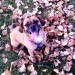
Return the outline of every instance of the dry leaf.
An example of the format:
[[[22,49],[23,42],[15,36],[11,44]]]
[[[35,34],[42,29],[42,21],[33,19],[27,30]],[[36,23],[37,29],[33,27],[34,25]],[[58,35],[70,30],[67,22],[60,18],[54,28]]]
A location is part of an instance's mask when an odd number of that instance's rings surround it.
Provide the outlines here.
[[[48,70],[46,69],[41,70],[44,72],[45,72]]]
[[[22,72],[20,73],[25,72],[26,68],[25,65],[22,65],[18,70],[20,71],[18,72]]]
[[[6,64],[8,60],[7,58],[3,58],[3,63],[5,63]]]
[[[34,71],[34,66],[33,65],[29,65],[27,68],[29,72],[30,70],[30,72]]]

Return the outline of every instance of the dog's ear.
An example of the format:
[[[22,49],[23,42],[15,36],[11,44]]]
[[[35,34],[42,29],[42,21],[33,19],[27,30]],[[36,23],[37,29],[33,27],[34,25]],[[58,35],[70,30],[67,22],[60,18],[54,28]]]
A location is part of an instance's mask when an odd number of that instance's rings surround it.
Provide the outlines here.
[[[42,26],[44,26],[46,22],[45,21],[42,17],[41,15],[36,15],[36,16],[39,20]]]
[[[42,26],[44,26],[46,22],[45,21],[43,18],[42,20],[40,20]]]
[[[22,22],[19,28],[19,32],[23,33],[23,28],[24,30],[23,23],[24,22]]]

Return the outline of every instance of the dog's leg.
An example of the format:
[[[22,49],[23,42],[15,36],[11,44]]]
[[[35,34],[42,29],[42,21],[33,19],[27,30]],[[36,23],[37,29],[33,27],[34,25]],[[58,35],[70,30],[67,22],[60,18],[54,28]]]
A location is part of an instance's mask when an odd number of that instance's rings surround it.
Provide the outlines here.
[[[18,46],[20,43],[16,41],[14,36],[13,33],[10,33],[10,34],[11,46],[12,46],[14,51],[17,52],[18,52],[19,48],[18,50]]]
[[[15,51],[16,53],[18,53],[20,49],[20,46],[22,45],[18,44],[15,43],[15,41],[14,41],[14,44],[11,43],[12,47],[13,47],[13,51]],[[16,45],[15,44],[16,44]],[[15,45],[15,46],[14,45]]]
[[[29,59],[33,62],[35,62],[34,50],[28,50],[30,57],[29,55]]]

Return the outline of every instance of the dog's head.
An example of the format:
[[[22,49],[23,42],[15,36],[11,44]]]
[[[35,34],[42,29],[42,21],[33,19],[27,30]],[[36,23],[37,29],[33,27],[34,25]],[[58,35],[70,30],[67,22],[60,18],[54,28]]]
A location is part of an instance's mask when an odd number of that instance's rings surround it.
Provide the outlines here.
[[[23,23],[22,23],[20,28],[20,32],[23,32],[23,30],[29,33],[30,34],[34,32],[40,33],[39,32],[43,25],[45,25],[45,21],[44,20],[43,21],[41,17],[37,16],[29,16],[31,17],[24,18]]]
[[[23,26],[24,30],[30,34],[35,33],[33,32],[39,33],[40,29],[41,31],[42,26],[39,19],[35,16],[31,16],[31,17],[26,18],[23,23]]]
[[[26,33],[31,34],[29,36],[31,40],[37,43],[41,43],[43,41],[44,35],[42,34],[44,34],[42,25],[40,20],[35,16],[30,16],[32,17],[29,17],[25,19],[24,20],[23,25],[23,29]]]

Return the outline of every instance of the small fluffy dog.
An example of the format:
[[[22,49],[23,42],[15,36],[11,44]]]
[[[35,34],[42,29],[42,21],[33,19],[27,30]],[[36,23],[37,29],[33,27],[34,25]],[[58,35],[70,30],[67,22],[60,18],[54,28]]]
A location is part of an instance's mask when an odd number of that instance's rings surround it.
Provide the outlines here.
[[[45,33],[43,28],[42,25],[43,24],[44,26],[45,22],[40,20],[40,19],[35,16],[30,16],[32,17],[25,18],[22,25],[20,26],[15,27],[14,29],[10,34],[11,45],[13,46],[13,49],[16,49],[20,43],[21,44],[24,45],[28,50],[30,57],[32,57],[33,59],[34,55],[34,49],[35,51],[37,47],[40,47],[44,44],[46,44],[46,33]]]

